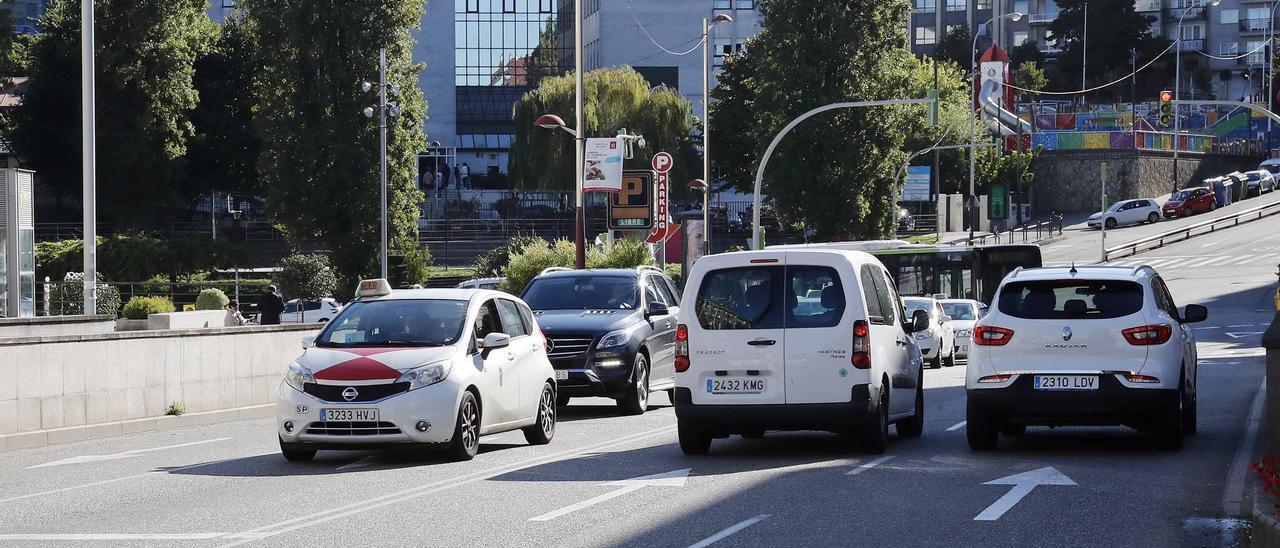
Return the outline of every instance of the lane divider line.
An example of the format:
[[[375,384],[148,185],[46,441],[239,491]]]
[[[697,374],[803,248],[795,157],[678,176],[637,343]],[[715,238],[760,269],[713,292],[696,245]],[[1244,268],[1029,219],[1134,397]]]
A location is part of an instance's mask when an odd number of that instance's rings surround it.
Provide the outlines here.
[[[761,514],[738,523],[696,543],[689,546],[689,548],[704,548],[722,540],[770,517],[770,514]]]
[[[967,425],[967,421],[962,421],[958,423],[947,428],[946,431],[953,431],[961,429]]]
[[[861,465],[847,472],[846,475],[851,476],[856,476],[894,458],[894,455],[887,455]]]
[[[66,492],[135,479],[147,477],[158,474],[164,474],[183,471],[228,462],[242,458],[250,458],[250,456],[225,459],[192,465],[156,470],[144,473],[85,484],[66,487],[0,499],[0,504]]]

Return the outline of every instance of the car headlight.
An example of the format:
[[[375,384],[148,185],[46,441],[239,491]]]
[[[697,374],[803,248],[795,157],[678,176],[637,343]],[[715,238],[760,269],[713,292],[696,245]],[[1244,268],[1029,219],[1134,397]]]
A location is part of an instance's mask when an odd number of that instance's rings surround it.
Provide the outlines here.
[[[295,362],[289,364],[284,380],[291,387],[299,391],[304,391],[304,384],[316,382],[314,376],[310,370]]]
[[[406,382],[410,383],[409,391],[438,383],[443,380],[449,375],[451,361],[443,361],[419,367],[405,372],[396,382]]]
[[[618,330],[605,335],[596,346],[597,349],[604,349],[617,347],[627,345],[630,339],[630,333],[626,330]]]

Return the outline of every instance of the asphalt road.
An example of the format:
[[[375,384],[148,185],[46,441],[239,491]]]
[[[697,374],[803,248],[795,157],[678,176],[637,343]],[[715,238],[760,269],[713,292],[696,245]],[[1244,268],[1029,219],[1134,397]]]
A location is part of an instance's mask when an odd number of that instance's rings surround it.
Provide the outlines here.
[[[529,447],[518,432],[485,438],[475,461],[457,464],[427,453],[322,453],[313,463],[289,463],[277,454],[272,420],[241,421],[11,452],[0,455],[0,543],[22,545],[96,544],[166,546],[176,545],[361,546],[380,544],[436,546],[690,546],[718,538],[717,546],[1218,546],[1232,544],[1233,520],[1245,489],[1251,423],[1264,373],[1258,339],[1270,318],[1280,244],[1262,236],[1280,232],[1280,218],[1169,246],[1147,257],[1166,278],[1179,305],[1201,302],[1210,308],[1210,321],[1196,326],[1201,355],[1200,430],[1179,453],[1161,452],[1150,437],[1120,428],[1032,428],[1022,437],[1003,437],[996,453],[970,453],[964,440],[963,366],[926,372],[926,431],[920,440],[892,440],[885,456],[868,456],[832,435],[772,433],[761,440],[717,439],[709,457],[684,457],[676,443],[674,414],[661,394],[656,409],[640,417],[621,417],[607,400],[577,400],[563,412],[555,440],[549,446]],[[1018,486],[985,483],[1036,470],[1058,482],[1033,488],[1014,504],[1006,504]],[[1050,245],[1045,260],[1060,260]]]

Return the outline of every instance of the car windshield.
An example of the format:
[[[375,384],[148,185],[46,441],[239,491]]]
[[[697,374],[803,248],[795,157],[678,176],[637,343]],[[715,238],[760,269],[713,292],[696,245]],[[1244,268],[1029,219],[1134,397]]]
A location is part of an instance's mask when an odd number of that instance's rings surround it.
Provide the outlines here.
[[[401,299],[394,300],[355,301],[344,308],[341,314],[329,323],[316,340],[316,345],[322,347],[381,347],[392,346],[423,347],[452,345],[459,341],[467,315],[467,300]]]
[[[523,298],[533,310],[585,310],[618,309],[630,310],[638,308],[639,294],[635,276],[580,274],[535,279],[524,292]]]
[[[1049,281],[1015,282],[1006,284],[1001,290],[998,297],[1000,311],[1013,317],[1029,319],[1098,319],[1117,318],[1141,312],[1143,300],[1143,289],[1141,285],[1132,281],[1114,280],[1053,280]]]
[[[1176,192],[1171,195],[1171,201],[1183,201],[1191,198],[1193,193],[1184,190]]]
[[[974,308],[971,304],[965,303],[941,303],[945,314],[954,320],[968,321],[976,319]]]
[[[1260,174],[1256,173],[1248,173],[1247,176],[1248,180],[1253,181],[1257,181],[1261,178]]]
[[[1128,202],[1122,201],[1123,202],[1118,202],[1112,205],[1107,211],[1113,212],[1117,211],[1122,207],[1128,204]]]
[[[904,299],[908,318],[914,315],[917,310],[925,311],[932,316],[933,307],[931,301],[927,299],[909,298]]]

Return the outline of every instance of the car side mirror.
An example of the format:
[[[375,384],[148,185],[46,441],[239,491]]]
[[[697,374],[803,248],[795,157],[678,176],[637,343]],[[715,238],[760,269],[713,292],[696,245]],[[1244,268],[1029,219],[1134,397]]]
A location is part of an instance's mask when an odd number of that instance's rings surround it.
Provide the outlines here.
[[[665,304],[658,302],[649,302],[645,311],[646,318],[665,315],[669,314],[669,309]]]
[[[486,335],[479,344],[480,348],[484,350],[490,350],[508,347],[510,345],[511,339],[510,335],[503,333],[495,333],[497,332]]]
[[[302,347],[305,349],[315,346],[315,341],[317,337],[314,335],[308,335],[301,338]]]
[[[1207,308],[1201,305],[1192,304],[1186,306],[1180,322],[1184,324],[1203,322],[1208,318],[1208,312]]]
[[[948,315],[941,315],[939,319],[939,323],[941,324],[950,322],[953,319]]]
[[[912,314],[911,333],[920,332],[929,328],[930,320],[929,315],[926,311],[918,310]]]

